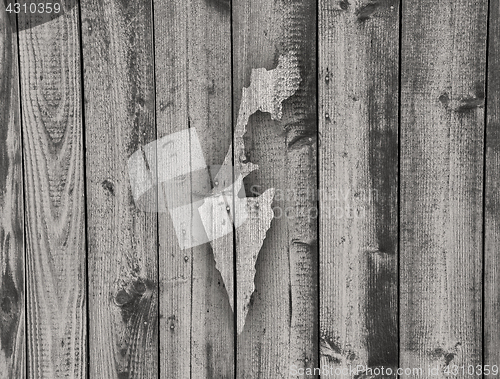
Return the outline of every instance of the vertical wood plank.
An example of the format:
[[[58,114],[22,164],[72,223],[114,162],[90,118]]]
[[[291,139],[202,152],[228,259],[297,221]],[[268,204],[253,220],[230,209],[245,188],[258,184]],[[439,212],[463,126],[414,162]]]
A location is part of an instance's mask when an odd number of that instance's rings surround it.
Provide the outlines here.
[[[276,189],[273,205],[276,212],[256,263],[255,291],[250,302],[243,331],[237,338],[237,378],[299,377],[293,370],[318,367],[317,221],[315,217],[317,180],[316,169],[317,151],[316,88],[316,2],[308,0],[285,0],[281,1],[255,0],[233,2],[233,46],[234,78],[233,85],[234,113],[237,118],[243,89],[250,86],[252,69],[276,69],[281,58],[289,57],[291,66],[298,68],[298,78],[286,74],[287,70],[275,79],[284,86],[299,87],[294,95],[283,100],[283,114],[279,118],[260,111],[250,117],[244,138],[246,150],[243,156],[235,152],[234,162],[249,162],[259,165],[259,169],[251,173],[244,181],[247,192],[257,196],[272,188]],[[246,246],[236,244],[236,255],[244,254]],[[237,282],[242,273],[236,272]],[[269,82],[258,85],[270,86]]]
[[[319,124],[321,143],[319,152],[320,198],[320,312],[321,364],[325,371],[344,369],[346,377],[357,377],[364,371],[345,371],[360,366],[375,368],[382,366],[395,370],[398,364],[398,300],[397,296],[398,226],[398,106],[399,42],[399,1],[374,2],[362,1],[319,1]]]
[[[24,249],[24,219],[21,143],[20,111],[17,33],[15,16],[9,16],[3,3],[0,7],[0,102],[3,106],[0,110],[0,269],[0,379],[21,378],[26,377],[25,334],[25,303],[24,280],[25,272]]]
[[[81,4],[84,72],[86,155],[89,258],[89,318],[90,378],[158,378],[158,343],[157,214],[146,211],[135,204],[132,193],[128,162],[133,153],[156,139],[152,10],[152,1],[135,2],[82,0]]]
[[[158,1],[154,2],[157,112],[158,138],[190,128],[195,129],[202,149],[207,166],[222,165],[231,142],[231,65],[230,4],[223,0],[201,0],[177,1]],[[197,376],[211,378],[232,378],[234,374],[233,316],[225,285],[216,267],[211,246],[207,243],[184,250],[180,249],[171,214],[159,213],[160,305],[160,336],[161,372],[177,378],[188,378]],[[197,212],[196,208],[203,196],[207,196],[215,184],[210,182],[208,170],[194,172],[186,177],[187,184],[176,188],[162,188],[162,194],[168,203],[173,197],[184,205],[197,201],[191,208],[192,215]],[[187,157],[195,155],[193,151],[184,151]]]
[[[500,260],[498,254],[500,243],[500,180],[499,176],[500,168],[500,78],[498,74],[500,70],[500,3],[493,0],[490,4],[489,25],[489,40],[488,63],[486,148],[485,217],[485,248],[484,317],[484,365],[495,365],[499,366],[500,358]]]
[[[232,126],[231,121],[232,104],[231,63],[231,5],[225,0],[198,0],[190,3],[189,23],[191,26],[188,38],[188,116],[189,126],[196,129],[202,148],[205,160],[209,167],[221,165],[230,147]],[[234,375],[234,333],[233,316],[228,295],[225,284],[217,268],[211,246],[207,244],[192,249],[192,316],[191,339],[191,377],[202,376],[209,378],[233,379]],[[212,174],[200,180],[195,171],[192,176],[193,201],[197,199],[196,194],[208,184],[213,175],[213,169]],[[232,250],[232,240],[227,247]],[[212,183],[213,188],[217,187],[216,183]]]
[[[181,379],[191,378],[191,336],[192,282],[192,251],[180,251],[173,223],[168,214],[158,213],[159,278],[159,304],[161,317],[159,321],[160,349],[160,372],[168,372],[174,377]],[[189,128],[188,119],[187,46],[189,25],[187,17],[190,2],[175,1],[163,2],[154,1],[155,53],[155,68],[157,127],[157,138]],[[171,197],[176,197],[180,194],[174,193]]]
[[[26,221],[27,227],[26,236],[27,346],[28,376],[34,378],[85,378],[87,369],[86,354],[86,281],[85,262],[86,258],[85,233],[83,150],[83,139],[81,103],[79,23],[78,10],[69,0],[60,3],[67,11],[63,16],[51,20],[52,15],[20,13],[18,21],[20,25],[19,40],[22,106]]]
[[[482,363],[482,210],[485,69],[486,65],[487,1],[404,1],[402,13],[401,179],[401,318],[401,367],[423,368],[423,377],[429,377],[428,366],[439,367],[441,377],[447,365],[476,365]],[[460,371],[458,377],[468,377]]]

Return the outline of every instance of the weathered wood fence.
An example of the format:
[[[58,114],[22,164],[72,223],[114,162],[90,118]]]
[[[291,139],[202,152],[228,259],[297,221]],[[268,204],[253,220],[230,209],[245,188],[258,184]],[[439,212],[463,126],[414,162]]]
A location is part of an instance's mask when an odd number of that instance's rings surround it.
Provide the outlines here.
[[[405,377],[445,377],[445,370],[458,366],[457,378],[476,376],[500,363],[500,3],[496,0],[62,0],[60,14],[8,12],[14,1],[4,0],[0,16],[0,379],[37,378],[176,378],[319,378],[300,369],[366,367],[391,369],[422,368],[423,374],[403,373]],[[245,191],[257,209],[265,191],[272,188],[274,215],[270,227],[260,224],[230,234],[219,243],[204,243],[181,250],[175,223],[168,212],[146,212],[137,207],[131,188],[129,158],[152,142],[182,130],[195,129],[208,167],[228,163],[244,172]],[[167,199],[193,199],[193,193],[217,189],[219,183],[199,174],[188,175],[187,186],[166,188]],[[341,376],[355,379],[372,375],[345,370]],[[160,170],[165,167],[153,159],[148,163]],[[430,374],[428,367],[439,367],[439,375]]]

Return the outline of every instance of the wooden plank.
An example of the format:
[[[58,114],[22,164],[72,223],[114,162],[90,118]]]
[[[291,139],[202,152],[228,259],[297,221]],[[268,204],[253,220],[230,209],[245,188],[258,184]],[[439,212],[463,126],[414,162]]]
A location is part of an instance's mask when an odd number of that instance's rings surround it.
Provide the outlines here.
[[[399,1],[376,2],[358,1],[319,1],[319,129],[321,141],[319,155],[320,199],[320,328],[322,369],[331,373],[344,368],[344,377],[358,377],[365,370],[345,371],[360,366],[374,369],[381,366],[395,370],[398,364],[398,276],[397,272],[398,250],[398,121]]]
[[[231,66],[230,5],[225,1],[201,0],[178,1],[154,1],[157,117],[157,134],[159,138],[191,128],[195,129],[207,166],[222,165],[231,141]],[[171,377],[188,378],[197,376],[211,378],[232,378],[234,374],[233,318],[226,288],[230,284],[224,282],[216,267],[211,246],[207,243],[181,250],[175,230],[178,221],[165,211],[159,214],[160,278],[160,337],[161,373],[168,372]],[[215,185],[209,178],[208,170],[193,170],[193,174],[185,176],[185,181],[177,186],[161,187],[161,193],[170,204],[174,202],[187,207],[190,214],[198,213],[196,208]],[[191,139],[190,146],[177,146],[178,157],[184,156],[186,165],[193,158],[195,141]],[[158,155],[163,154],[159,146]],[[189,203],[196,202],[189,209]]]
[[[192,272],[192,252],[188,251],[181,255],[173,224],[168,215],[158,214],[159,271],[159,304],[161,317],[159,321],[160,349],[160,372],[170,372],[172,377],[183,379],[191,378],[191,336]],[[186,129],[188,127],[187,76],[186,72],[187,56],[188,21],[186,16],[189,2],[155,2],[154,3],[156,95],[157,125],[157,137]],[[176,192],[173,196],[179,196]]]
[[[87,370],[86,353],[86,263],[83,152],[83,139],[81,103],[79,24],[78,9],[72,8],[70,3],[62,2],[62,6],[71,10],[51,21],[51,14],[32,14],[20,13],[18,21],[20,25],[19,42],[23,132],[26,234],[26,264],[27,350],[28,376],[39,378],[85,378]]]
[[[24,278],[25,274],[24,253],[24,211],[22,173],[21,138],[18,57],[16,18],[5,11],[5,5],[0,5],[0,102],[2,106],[0,113],[0,269],[0,375],[0,379],[25,378],[26,374],[25,339],[25,305]]]
[[[247,193],[257,197],[272,187],[275,191],[273,205],[276,215],[266,236],[256,264],[255,291],[251,299],[243,331],[237,338],[237,378],[301,377],[292,372],[292,366],[297,370],[318,367],[317,221],[315,217],[317,180],[316,171],[317,149],[316,91],[316,2],[307,0],[284,1],[252,0],[248,1],[233,1],[233,58],[234,64],[233,97],[235,119],[239,114],[243,90],[251,85],[252,70],[261,69],[276,70],[269,80],[253,84],[261,87],[264,93],[271,94],[273,114],[258,112],[250,117],[244,137],[246,152],[235,151],[234,162],[250,162],[260,166],[244,180]],[[237,257],[245,254],[248,246],[236,244]],[[236,272],[237,282],[242,276],[243,272]],[[283,99],[281,115],[279,103]],[[284,70],[279,69],[285,61]],[[291,90],[294,95],[285,94]]]
[[[484,365],[490,365],[489,370],[494,365],[499,366],[500,358],[500,261],[498,254],[500,243],[500,182],[499,178],[500,170],[500,78],[498,74],[500,70],[500,3],[494,0],[490,5],[488,65],[487,96],[486,158],[485,197],[485,247],[484,306]]]
[[[87,179],[88,202],[89,280],[89,318],[90,378],[158,378],[158,342],[157,215],[134,204],[128,161],[135,152],[156,139],[152,10],[152,2],[135,2],[84,0],[81,4],[83,45]]]
[[[482,363],[482,234],[484,101],[487,19],[487,1],[451,0],[437,2],[426,0],[417,2],[403,2],[402,18],[401,177],[401,277],[400,318],[401,340],[401,368],[423,368],[422,377],[443,377],[442,370],[449,365],[476,365]],[[440,368],[441,373],[434,376],[427,371],[429,365]],[[457,377],[469,377],[461,369]]]

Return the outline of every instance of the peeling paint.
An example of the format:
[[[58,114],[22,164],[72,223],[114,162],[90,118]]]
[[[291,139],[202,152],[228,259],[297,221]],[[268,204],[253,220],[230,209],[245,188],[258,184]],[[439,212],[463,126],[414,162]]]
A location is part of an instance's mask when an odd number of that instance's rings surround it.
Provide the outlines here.
[[[241,225],[236,228],[236,238],[239,248],[235,258],[238,282],[237,295],[237,310],[234,306],[233,265],[233,233],[228,234],[211,242],[217,267],[220,272],[224,282],[232,309],[237,313],[237,330],[238,334],[242,333],[255,288],[254,279],[256,272],[255,265],[261,248],[274,215],[271,207],[275,192],[273,188],[266,190],[261,196],[241,199],[234,195],[229,199],[225,199],[228,206],[228,211],[234,219],[238,217],[238,206],[248,218],[241,224],[233,219],[233,225]],[[241,178],[234,183],[233,194],[238,194],[243,187],[243,178],[259,167],[255,164],[248,162],[243,138],[250,116],[258,111],[270,113],[273,120],[282,120],[282,105],[283,101],[294,95],[298,89],[301,81],[297,58],[294,51],[279,57],[277,68],[270,70],[262,68],[252,70],[249,87],[243,89],[241,102],[234,134],[234,152],[235,162],[233,167],[233,149],[231,145],[223,164],[214,181],[213,194],[219,193],[233,183],[233,175]],[[213,225],[220,225],[214,221]]]
[[[238,278],[237,325],[238,333],[242,332],[251,301],[251,297],[255,289],[254,284],[254,279],[256,271],[255,266],[259,252],[261,248],[274,215],[273,211],[271,207],[275,190],[272,188],[267,190],[261,196],[249,198],[240,199],[240,206],[244,206],[247,219],[236,230],[236,237],[237,243],[240,247],[235,258]],[[232,242],[233,234],[228,234],[211,242],[216,263],[216,267],[220,272],[225,285],[231,307],[234,312],[234,293],[233,270],[233,246]],[[242,185],[242,181],[238,182],[239,189]]]
[[[280,120],[282,117],[282,105],[283,101],[294,95],[299,88],[300,82],[300,74],[297,57],[293,51],[285,55],[280,56],[276,69],[268,70],[261,68],[252,70],[250,82],[250,86],[243,89],[242,98],[239,110],[236,127],[234,133],[234,153],[237,158],[235,161],[235,169],[245,177],[251,172],[259,168],[256,164],[246,162],[245,146],[243,138],[250,116],[258,111],[270,113],[273,120]],[[223,166],[231,167],[232,163],[232,147],[230,147],[225,159]],[[231,181],[218,179],[219,183],[228,183]]]
[[[237,330],[239,335],[243,330],[246,317],[248,313],[252,295],[255,289],[254,282],[256,271],[255,265],[264,240],[267,232],[270,227],[274,214],[271,206],[274,195],[274,189],[268,189],[260,196],[256,198],[248,198],[247,203],[248,221],[236,230],[236,239],[239,246],[244,247],[238,251],[236,261],[238,285],[237,288]]]

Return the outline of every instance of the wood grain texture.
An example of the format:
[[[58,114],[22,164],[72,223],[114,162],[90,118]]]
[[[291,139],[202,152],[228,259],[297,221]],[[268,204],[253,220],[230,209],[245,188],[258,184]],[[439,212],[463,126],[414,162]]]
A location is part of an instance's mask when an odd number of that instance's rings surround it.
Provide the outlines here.
[[[485,201],[485,235],[484,240],[485,244],[484,309],[484,365],[499,365],[500,358],[500,258],[498,253],[500,245],[500,113],[500,63],[500,3],[493,0],[490,4],[490,11],[488,65],[487,96],[486,154]]]
[[[401,367],[424,368],[423,377],[429,377],[427,370],[428,365],[442,369],[448,365],[476,365],[482,362],[482,210],[485,64],[486,48],[487,1],[427,1],[403,2],[402,17],[401,171],[401,277],[400,318],[401,340]]]
[[[210,0],[168,1],[154,1],[156,76],[157,132],[158,138],[190,128],[195,129],[202,149],[205,162],[209,166],[222,164],[231,142],[231,65],[230,4],[225,1]],[[206,243],[181,251],[174,225],[179,220],[172,220],[170,213],[159,213],[160,277],[160,334],[161,374],[177,378],[203,377],[210,378],[232,378],[234,374],[234,334],[233,315],[224,283],[217,269],[210,243]],[[185,206],[192,202],[191,214],[195,215],[199,206],[215,184],[211,182],[208,170],[198,170],[184,178],[186,183],[162,188],[162,194],[167,202],[176,202]],[[194,152],[186,151],[186,146],[179,146],[178,155],[187,154],[187,165]]]
[[[291,55],[300,72],[298,91],[293,96],[283,101],[283,116],[279,119],[272,119],[269,113],[258,112],[250,118],[245,137],[246,155],[233,157],[236,160],[245,160],[256,164],[260,167],[245,179],[246,192],[256,197],[272,187],[276,190],[273,204],[276,216],[269,229],[256,264],[255,291],[252,298],[244,329],[237,342],[237,378],[292,378],[291,366],[298,368],[318,368],[317,236],[317,221],[314,215],[315,208],[317,144],[316,95],[316,2],[307,0],[294,1],[240,0],[233,2],[233,52],[234,70],[233,93],[235,118],[239,108],[243,88],[249,86],[252,69],[264,68],[270,70],[277,67],[280,57]],[[298,79],[284,75],[277,80],[285,83]],[[246,246],[236,246],[236,254],[244,250]]]
[[[89,324],[90,378],[157,378],[159,362],[158,351],[158,301],[157,214],[138,207],[134,202],[128,168],[128,159],[135,152],[156,139],[152,10],[152,1],[128,2],[109,0],[103,1],[85,0],[81,2],[84,74],[88,226],[89,256]]]
[[[81,104],[79,22],[78,10],[74,8],[63,16],[41,24],[37,18],[51,15],[19,14],[18,22],[24,26],[19,34],[20,72],[21,82],[26,212],[26,235],[27,349],[28,377],[33,378],[85,378],[87,369],[86,354],[86,325],[85,218],[83,156],[83,138]],[[69,3],[62,2],[62,6],[71,8]],[[27,24],[33,23],[39,26],[31,28]]]
[[[321,361],[323,367],[339,369],[360,366],[395,368],[398,364],[398,275],[397,271],[398,249],[398,119],[399,1],[370,2],[364,1],[319,1],[319,124],[320,140],[319,159],[320,195],[319,199],[320,219],[320,315]],[[361,371],[344,376],[353,377],[361,375]]]
[[[25,336],[24,247],[24,220],[22,164],[19,83],[17,37],[15,16],[9,17],[4,6],[0,4],[0,102],[2,106],[0,113],[0,293],[0,379],[20,378],[26,377]]]

